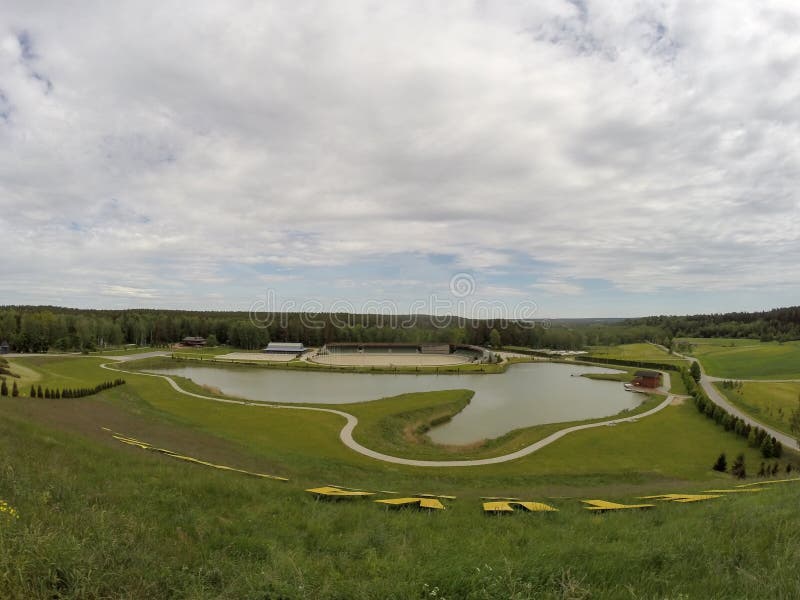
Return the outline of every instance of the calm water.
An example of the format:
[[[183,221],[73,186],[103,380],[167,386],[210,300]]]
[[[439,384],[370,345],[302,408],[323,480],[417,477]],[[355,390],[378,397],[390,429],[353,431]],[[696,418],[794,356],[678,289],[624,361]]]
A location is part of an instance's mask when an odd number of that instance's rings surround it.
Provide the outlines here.
[[[190,366],[152,371],[156,373],[185,377],[199,384],[217,387],[226,394],[251,400],[268,402],[341,404],[359,402],[413,392],[453,389],[469,389],[475,392],[470,404],[449,422],[430,431],[429,435],[436,443],[465,444],[485,438],[494,438],[515,429],[534,425],[609,416],[638,405],[643,396],[625,391],[619,382],[596,381],[577,376],[583,373],[614,373],[611,369],[550,363],[515,364],[504,374],[422,375],[356,374]]]

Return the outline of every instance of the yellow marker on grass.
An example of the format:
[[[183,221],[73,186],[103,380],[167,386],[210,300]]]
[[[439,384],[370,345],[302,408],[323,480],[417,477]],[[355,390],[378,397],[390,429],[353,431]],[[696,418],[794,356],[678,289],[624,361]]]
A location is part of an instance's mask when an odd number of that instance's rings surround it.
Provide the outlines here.
[[[585,509],[598,512],[615,511],[619,510],[638,509],[647,509],[652,508],[656,505],[650,504],[640,504],[628,505],[606,501],[604,500],[595,499],[593,500],[582,500],[581,502],[590,505],[584,507]]]

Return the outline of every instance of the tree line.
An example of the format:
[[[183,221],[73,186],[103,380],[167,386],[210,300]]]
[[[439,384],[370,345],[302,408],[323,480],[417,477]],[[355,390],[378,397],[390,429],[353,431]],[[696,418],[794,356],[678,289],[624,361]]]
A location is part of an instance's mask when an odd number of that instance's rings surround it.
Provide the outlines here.
[[[141,346],[166,346],[188,336],[200,336],[242,349],[257,349],[271,342],[300,341],[312,347],[329,342],[395,342],[418,343],[433,342],[573,350],[595,345],[612,345],[645,341],[660,343],[670,347],[675,337],[754,337],[766,340],[800,339],[800,306],[763,312],[684,316],[661,316],[613,321],[561,320],[536,322],[493,319],[465,319],[453,317],[326,313],[314,315],[291,313],[259,315],[260,322],[253,322],[246,311],[191,311],[148,309],[104,310],[77,309],[48,306],[0,306],[0,342],[8,340],[12,351],[30,352],[92,350],[129,344]]]
[[[12,351],[29,352],[93,350],[130,344],[159,347],[177,342],[187,336],[201,336],[218,343],[245,349],[258,349],[270,342],[300,341],[310,346],[319,346],[327,342],[385,342],[475,344],[513,345],[537,348],[578,349],[586,345],[587,337],[582,328],[571,325],[503,320],[449,318],[423,315],[407,316],[371,314],[322,314],[310,316],[297,313],[260,315],[261,322],[253,322],[247,312],[153,310],[147,309],[113,310],[90,310],[54,307],[0,306],[0,341],[8,341]],[[619,343],[619,331],[610,338],[591,335],[599,343]],[[621,341],[635,341],[645,334],[638,328]]]
[[[716,337],[733,338],[754,338],[763,341],[787,341],[800,339],[800,305],[757,312],[736,312],[716,314],[702,314],[686,316],[653,316],[644,318],[627,320],[623,324],[627,326],[643,326],[656,328],[661,331],[665,340],[682,337],[697,337],[712,338]]]
[[[698,411],[714,421],[725,429],[745,438],[750,446],[759,449],[764,458],[780,458],[783,453],[783,445],[774,437],[769,435],[766,431],[759,427],[752,426],[739,417],[732,415],[722,408],[711,401],[705,392],[697,383],[696,379],[685,368],[681,368],[680,373],[688,392],[692,397]]]
[[[93,395],[105,390],[122,385],[126,383],[124,379],[117,379],[101,383],[93,387],[67,388],[53,388],[31,385],[29,396],[33,398],[58,399],[67,398],[79,398]]]

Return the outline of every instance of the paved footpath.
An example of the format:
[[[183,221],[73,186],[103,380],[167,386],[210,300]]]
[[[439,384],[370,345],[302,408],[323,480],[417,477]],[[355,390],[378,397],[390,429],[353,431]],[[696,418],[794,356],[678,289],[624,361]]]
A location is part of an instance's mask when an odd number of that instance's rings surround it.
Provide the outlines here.
[[[701,372],[700,384],[712,402],[719,406],[734,416],[738,417],[751,426],[763,429],[766,433],[780,442],[784,447],[791,448],[797,448],[800,444],[799,440],[789,435],[768,426],[739,409],[724,397],[715,386],[714,382],[722,381],[725,379],[707,375],[702,365],[699,360],[693,357],[677,353],[673,353],[673,355],[687,360],[691,362],[697,362]],[[738,381],[769,382],[764,380],[756,380],[734,379]],[[667,350],[664,346],[657,344],[652,344],[661,348]],[[798,381],[796,380],[773,380],[777,382],[780,381]]]
[[[272,404],[251,401],[217,398],[190,392],[181,388],[170,376],[128,371],[116,368],[109,363],[99,365],[105,369],[132,375],[156,377],[166,380],[175,391],[192,397],[224,403],[287,410],[303,410],[328,413],[343,417],[347,421],[340,432],[340,440],[349,448],[365,456],[388,463],[422,467],[461,467],[482,466],[503,463],[527,456],[554,442],[564,436],[575,431],[636,421],[656,413],[670,405],[675,396],[667,393],[665,400],[655,407],[645,412],[633,416],[574,426],[560,430],[540,440],[512,453],[484,459],[439,461],[410,459],[388,455],[372,450],[358,443],[353,437],[353,432],[359,421],[354,415],[339,410],[310,407]],[[662,390],[669,390],[670,384],[669,373],[663,372],[664,384]]]

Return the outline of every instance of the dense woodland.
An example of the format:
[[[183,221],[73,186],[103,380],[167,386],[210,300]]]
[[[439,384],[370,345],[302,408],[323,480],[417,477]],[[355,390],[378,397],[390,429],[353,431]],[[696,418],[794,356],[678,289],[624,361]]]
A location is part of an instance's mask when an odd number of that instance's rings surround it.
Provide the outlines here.
[[[639,326],[661,330],[665,338],[696,337],[752,338],[764,341],[787,341],[800,339],[800,305],[760,312],[741,312],[705,315],[649,317],[625,321],[625,326]]]
[[[725,315],[702,315],[682,317],[653,317],[615,322],[557,321],[536,324],[504,321],[448,319],[444,317],[324,314],[310,316],[293,313],[272,316],[267,322],[253,323],[245,312],[208,312],[143,309],[121,310],[89,310],[54,307],[8,306],[0,308],[0,342],[7,341],[13,351],[42,352],[49,350],[88,350],[132,344],[143,346],[164,346],[178,341],[187,336],[204,336],[213,345],[219,343],[247,349],[261,348],[270,341],[300,341],[313,346],[332,341],[387,342],[439,342],[517,346],[535,348],[578,349],[588,345],[601,345],[647,341],[669,344],[674,337],[753,337],[766,340],[800,339],[800,306],[759,313],[733,313]]]

